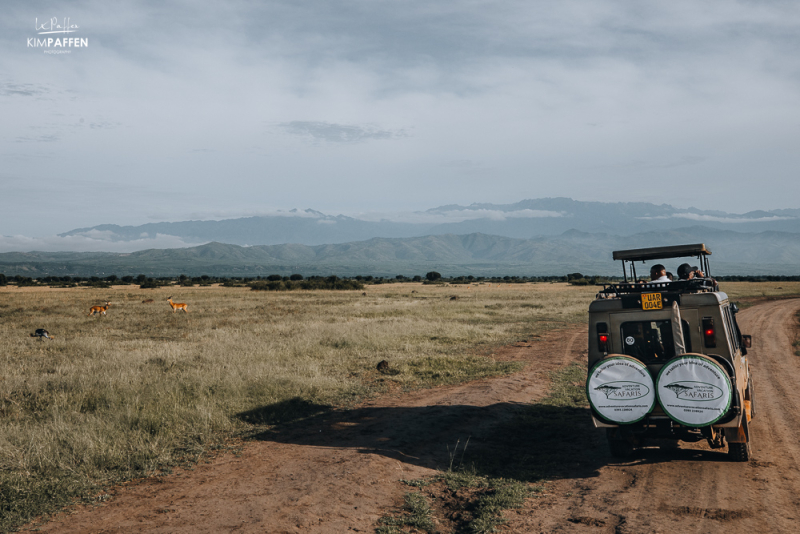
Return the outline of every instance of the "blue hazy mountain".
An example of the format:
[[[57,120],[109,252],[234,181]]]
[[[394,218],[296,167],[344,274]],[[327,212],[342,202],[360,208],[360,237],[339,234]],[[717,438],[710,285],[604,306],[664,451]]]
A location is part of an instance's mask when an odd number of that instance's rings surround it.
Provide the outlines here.
[[[133,241],[160,235],[177,237],[189,244],[216,242],[241,245],[260,245],[291,244],[314,245],[356,242],[376,238],[402,238],[449,234],[464,235],[477,233],[521,239],[560,235],[569,230],[625,236],[651,231],[673,230],[697,224],[711,229],[730,230],[742,233],[781,232],[800,233],[800,209],[791,209],[753,212],[738,214],[689,208],[681,209],[664,204],[583,202],[565,198],[526,199],[513,204],[473,204],[469,206],[447,205],[404,216],[401,221],[380,220],[374,221],[339,215],[328,215],[312,210],[284,212],[276,215],[209,221],[160,222],[134,226],[107,224],[65,232],[60,236],[101,235],[113,241]]]
[[[0,271],[8,275],[40,276],[44,275],[73,276],[144,274],[149,276],[186,274],[190,275],[249,276],[298,273],[306,275],[321,274],[391,276],[399,274],[410,276],[435,270],[445,275],[512,275],[527,276],[560,275],[576,271],[586,274],[621,275],[621,265],[612,260],[612,250],[704,242],[711,251],[712,275],[736,274],[749,275],[767,274],[800,275],[800,233],[769,231],[755,233],[739,232],[696,225],[674,229],[663,229],[626,235],[569,230],[558,235],[523,239],[479,233],[432,235],[404,238],[374,238],[346,243],[315,245],[293,244],[246,246],[213,242],[193,247],[172,249],[153,249],[129,253],[107,253],[41,252],[0,254]],[[663,262],[673,273],[684,259]]]

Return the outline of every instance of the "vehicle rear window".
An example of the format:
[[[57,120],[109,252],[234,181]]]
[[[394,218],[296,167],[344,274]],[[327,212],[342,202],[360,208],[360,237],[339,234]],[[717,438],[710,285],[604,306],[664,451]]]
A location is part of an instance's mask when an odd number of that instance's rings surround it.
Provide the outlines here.
[[[659,321],[644,321],[626,322],[621,325],[621,332],[622,346],[624,354],[634,357],[647,364],[654,363],[662,363],[675,356],[675,351],[671,321],[667,320]],[[691,352],[691,343],[689,333],[689,326],[686,321],[682,321],[684,343],[686,352]]]

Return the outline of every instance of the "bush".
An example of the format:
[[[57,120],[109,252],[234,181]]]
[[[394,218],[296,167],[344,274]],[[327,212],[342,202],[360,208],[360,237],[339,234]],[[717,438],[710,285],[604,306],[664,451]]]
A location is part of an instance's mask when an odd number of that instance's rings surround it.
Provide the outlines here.
[[[334,275],[327,278],[315,277],[305,280],[295,280],[256,281],[248,284],[252,290],[282,291],[302,289],[310,290],[314,289],[319,290],[358,290],[363,289],[363,285],[360,281],[345,279],[340,279]]]
[[[427,280],[432,282],[441,279],[442,275],[436,271],[432,271],[425,274]]]
[[[303,280],[303,276],[300,274],[293,274],[289,277],[291,281],[298,281]]]

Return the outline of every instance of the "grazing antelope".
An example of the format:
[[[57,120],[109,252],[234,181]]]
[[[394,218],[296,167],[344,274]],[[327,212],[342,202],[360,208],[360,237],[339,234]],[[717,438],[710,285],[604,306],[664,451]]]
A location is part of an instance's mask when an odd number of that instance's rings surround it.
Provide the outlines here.
[[[31,337],[36,337],[40,340],[46,339],[53,340],[55,336],[49,334],[47,330],[40,328],[36,329],[34,333],[30,334]]]
[[[172,302],[172,297],[170,296],[167,300],[172,308],[174,314],[178,309],[179,309],[187,313],[188,313],[187,304],[185,303],[176,303]]]
[[[97,313],[101,313],[102,315],[106,315],[106,312],[110,305],[110,301],[106,301],[106,302],[105,306],[92,306],[88,315],[91,316]]]

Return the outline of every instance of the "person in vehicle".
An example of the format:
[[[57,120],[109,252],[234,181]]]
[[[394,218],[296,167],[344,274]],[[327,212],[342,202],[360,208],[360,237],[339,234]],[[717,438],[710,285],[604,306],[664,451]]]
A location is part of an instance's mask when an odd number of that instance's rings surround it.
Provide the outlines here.
[[[656,264],[651,267],[650,274],[651,282],[669,282],[672,280],[668,277],[665,266],[661,264]]]
[[[691,266],[687,263],[683,263],[678,268],[678,275],[681,280],[690,280],[694,278],[704,278],[705,274],[696,266]]]

